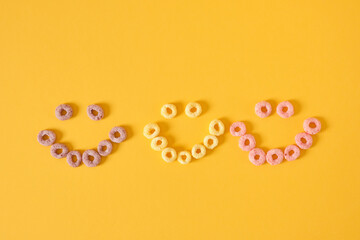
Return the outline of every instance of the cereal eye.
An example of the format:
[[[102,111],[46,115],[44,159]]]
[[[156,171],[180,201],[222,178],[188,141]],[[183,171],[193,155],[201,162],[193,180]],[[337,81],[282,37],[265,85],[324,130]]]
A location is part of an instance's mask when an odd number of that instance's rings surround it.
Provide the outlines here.
[[[71,118],[73,114],[73,111],[71,106],[67,104],[61,104],[55,109],[55,113],[56,117],[60,120],[67,120]]]
[[[198,117],[201,114],[202,110],[201,105],[197,103],[193,102],[188,104],[187,105],[185,109],[185,111],[186,115],[192,118]]]
[[[261,101],[255,105],[255,114],[262,118],[264,118],[270,115],[272,111],[272,108],[270,103],[266,101]]]
[[[175,105],[173,104],[165,104],[161,109],[161,113],[165,118],[170,119],[174,118],[177,114],[177,109]]]

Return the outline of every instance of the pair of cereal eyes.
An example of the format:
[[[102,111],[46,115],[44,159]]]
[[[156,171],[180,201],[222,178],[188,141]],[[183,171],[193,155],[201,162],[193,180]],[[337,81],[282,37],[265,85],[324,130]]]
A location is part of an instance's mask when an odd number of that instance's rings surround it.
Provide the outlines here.
[[[55,110],[55,114],[58,119],[64,121],[62,120],[67,120],[71,118],[73,114],[73,110],[71,106],[68,104],[60,104]],[[104,111],[101,106],[94,104],[87,106],[87,113],[90,118],[91,119],[96,121],[101,120],[104,116]]]
[[[199,116],[202,112],[202,108],[200,104],[195,102],[191,102],[187,104],[185,109],[185,113],[188,117],[195,118]],[[175,105],[173,104],[166,104],[162,106],[161,111],[161,115],[166,118],[169,119],[170,119],[174,118],[177,114],[177,109]]]
[[[276,111],[279,116],[283,118],[287,118],[291,117],[294,113],[294,108],[292,104],[288,101],[283,101],[277,105]],[[255,114],[262,118],[268,117],[271,113],[272,111],[272,107],[270,103],[266,101],[261,101],[255,105]]]

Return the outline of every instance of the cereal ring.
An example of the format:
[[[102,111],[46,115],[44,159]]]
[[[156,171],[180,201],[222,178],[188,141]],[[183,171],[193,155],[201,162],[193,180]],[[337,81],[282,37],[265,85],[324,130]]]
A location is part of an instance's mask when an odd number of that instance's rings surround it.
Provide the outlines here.
[[[82,158],[83,163],[88,167],[94,167],[98,165],[101,161],[101,157],[98,152],[94,151],[96,150],[89,149],[91,150],[87,150],[83,153]]]
[[[87,108],[87,113],[90,118],[91,119],[96,121],[101,120],[104,116],[104,112],[102,108],[98,105],[92,104],[94,105],[89,105]]]
[[[288,118],[292,116],[294,113],[294,108],[292,104],[288,101],[284,101],[284,102],[279,103],[277,107],[277,113],[280,117],[284,118]]]
[[[164,137],[159,136],[159,137],[154,138],[151,142],[151,147],[156,151],[160,151],[167,147],[168,143],[167,139]]]
[[[60,104],[55,110],[55,114],[58,119],[64,121],[62,120],[67,120],[71,118],[73,114],[73,111],[70,105],[66,104]]]
[[[279,149],[272,149],[268,151],[266,155],[266,160],[269,164],[274,165],[280,164],[283,160],[284,156],[282,151]]]
[[[272,111],[272,107],[270,103],[266,101],[261,101],[255,105],[255,111],[256,115],[257,115],[262,118],[268,117],[271,113]]]
[[[108,156],[112,151],[112,147],[113,149],[111,142],[107,140],[104,140],[99,143],[97,148],[98,152],[101,156]]]
[[[64,144],[58,143],[56,143],[51,146],[50,152],[52,156],[58,159],[64,158],[67,154],[69,151],[66,145]]]
[[[177,158],[177,154],[175,150],[176,149],[170,148],[165,148],[162,152],[162,157],[164,161],[168,163],[172,162]]]
[[[309,134],[313,135],[317,133],[321,130],[321,123],[318,119],[314,118],[309,118],[305,120],[303,124],[304,131]]]
[[[143,134],[146,138],[151,139],[158,136],[160,132],[160,126],[159,128],[158,124],[154,123],[150,123],[148,124],[144,127]]]
[[[54,132],[49,130],[43,130],[41,131],[40,131],[37,137],[38,142],[42,145],[44,146],[48,146],[52,145],[55,141],[56,140],[56,136]]]
[[[295,136],[295,141],[299,148],[300,147],[302,149],[307,149],[311,147],[313,142],[311,135],[304,132],[300,133]]]
[[[127,135],[126,130],[122,127],[117,126],[113,128],[112,128],[109,133],[109,137],[112,142],[116,143],[120,143],[124,141],[127,137]]]
[[[190,152],[188,151],[181,151],[178,155],[178,159],[177,159],[179,163],[183,164],[187,164],[191,162],[192,158]]]
[[[266,155],[264,151],[262,149],[258,148],[253,148],[249,153],[249,158],[250,162],[257,166],[262,165],[266,160]]]
[[[232,136],[234,136],[238,137],[244,135],[246,132],[246,127],[244,123],[242,122],[234,122],[230,127],[230,132]]]
[[[77,167],[81,164],[82,160],[82,157],[80,152],[78,151],[71,151],[67,154],[66,159],[67,157],[67,163],[72,167]]]
[[[165,104],[161,109],[161,113],[165,118],[170,119],[174,118],[177,114],[177,109],[175,105],[173,104]]]
[[[206,153],[206,148],[201,144],[195,144],[193,147],[191,152],[193,157],[196,159],[200,159],[200,158],[204,157],[204,156]]]
[[[195,102],[190,102],[192,103],[188,103],[185,109],[185,111],[186,115],[192,118],[198,117],[202,112],[202,108],[201,105]]]
[[[209,135],[205,137],[203,141],[204,144],[206,148],[210,149],[214,149],[218,144],[218,139],[217,137],[212,135]]]
[[[250,134],[246,134],[242,136],[241,136],[239,140],[239,147],[244,151],[249,151],[256,147],[256,142],[254,136]]]
[[[213,120],[209,125],[209,133],[216,136],[220,136],[220,135],[224,134],[225,128],[223,122],[219,120]]]
[[[297,159],[300,155],[300,148],[299,150],[298,146],[294,145],[290,145],[286,147],[284,151],[284,156],[287,161],[292,161]]]

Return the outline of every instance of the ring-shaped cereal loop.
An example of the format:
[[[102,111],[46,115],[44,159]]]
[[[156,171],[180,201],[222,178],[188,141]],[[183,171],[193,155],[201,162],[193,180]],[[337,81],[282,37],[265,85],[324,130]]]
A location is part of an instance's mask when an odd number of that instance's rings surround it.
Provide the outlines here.
[[[192,118],[195,118],[199,116],[202,112],[202,108],[200,104],[195,102],[191,102],[186,105],[185,111],[186,115]]]
[[[266,160],[269,164],[274,165],[280,164],[283,160],[284,156],[283,152],[279,149],[272,149],[268,151],[266,155]]]
[[[292,161],[297,159],[300,155],[300,150],[298,146],[294,145],[290,145],[286,147],[284,151],[284,156],[287,161]]]
[[[224,134],[225,128],[225,127],[222,121],[217,119],[212,121],[211,121],[209,125],[209,133],[212,135],[219,136],[223,134]]]
[[[191,162],[192,158],[190,152],[188,151],[181,151],[180,153],[179,151],[178,157],[177,159],[179,163],[183,164],[187,164]]]
[[[161,151],[166,148],[168,144],[168,140],[165,137],[159,136],[152,139],[151,144],[151,148],[156,151]]]
[[[192,149],[191,151],[192,155],[195,159],[199,159],[205,156],[206,152],[206,148],[201,144],[195,144]]]
[[[56,139],[56,135],[53,131],[47,130],[43,130],[41,131],[40,131],[37,137],[38,142],[42,145],[44,146],[48,146],[52,145],[55,141]],[[48,139],[43,139],[46,138]]]
[[[171,148],[167,147],[169,148],[165,148],[162,152],[162,157],[164,161],[168,163],[172,162],[177,159],[177,154],[175,149]]]
[[[124,141],[127,137],[127,133],[125,129],[122,127],[117,126],[113,128],[112,128],[109,133],[109,137],[112,142],[116,143],[120,143]]]
[[[256,147],[256,142],[254,136],[250,134],[246,134],[242,136],[241,136],[239,140],[239,147],[244,151],[249,151]]]
[[[266,101],[261,101],[255,105],[255,114],[260,117],[263,118],[267,117],[271,114],[272,110],[272,107],[270,103]]]
[[[60,104],[55,110],[55,114],[58,119],[64,121],[62,120],[67,120],[71,118],[73,114],[73,110],[71,106],[67,104]]]
[[[107,156],[111,153],[113,148],[111,142],[108,140],[104,140],[99,143],[97,148],[98,152],[101,156]]]
[[[218,144],[218,138],[216,136],[212,135],[208,135],[204,138],[203,142],[204,146],[209,149],[214,149]]]
[[[80,152],[78,151],[70,151],[67,155],[66,157],[67,161],[67,162],[70,166],[75,168],[76,167],[77,167],[81,164],[82,160],[82,156]],[[76,157],[76,161],[74,163],[73,159],[73,155],[74,156]]]
[[[279,103],[276,110],[278,115],[283,118],[287,118],[291,117],[294,113],[294,108],[292,104],[288,101],[284,101],[280,103]]]
[[[99,153],[94,150],[90,149],[85,151],[84,152],[82,156],[82,160],[84,164],[88,167],[96,167],[101,161],[101,155],[100,157]],[[93,158],[93,160],[90,160],[89,157],[92,156]]]
[[[266,160],[266,155],[264,151],[262,149],[258,148],[253,148],[249,153],[249,158],[250,162],[257,166],[262,165]]]
[[[321,123],[318,119],[314,118],[309,118],[304,121],[303,126],[305,132],[312,135],[317,134],[321,129]],[[314,124],[314,128],[313,126]]]
[[[232,136],[240,137],[241,136],[245,134],[246,132],[246,127],[244,123],[242,122],[234,122],[230,127],[230,132]]]
[[[67,155],[69,151],[67,146],[64,144],[60,143],[56,143],[51,146],[50,151],[51,155],[56,158],[59,159],[66,157],[66,155]],[[59,150],[61,150],[61,152],[59,153],[56,152]]]
[[[177,109],[175,105],[173,104],[166,104],[162,106],[161,111],[161,115],[167,119],[171,119],[175,117],[177,114]]]
[[[150,139],[154,139],[153,138],[158,136],[160,132],[160,126],[159,128],[158,124],[154,123],[150,123],[148,124],[144,127],[143,134],[146,138]]]
[[[295,142],[299,148],[304,149],[308,149],[312,146],[313,140],[310,134],[308,134],[304,132],[300,133],[295,136]]]
[[[102,108],[98,105],[92,104],[94,105],[89,105],[87,108],[87,113],[90,118],[91,119],[95,121],[101,120],[104,116],[104,112]]]

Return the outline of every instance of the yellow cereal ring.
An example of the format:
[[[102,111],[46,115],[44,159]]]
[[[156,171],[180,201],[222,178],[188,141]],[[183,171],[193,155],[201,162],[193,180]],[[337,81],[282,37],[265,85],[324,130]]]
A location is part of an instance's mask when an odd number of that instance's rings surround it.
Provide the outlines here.
[[[195,102],[192,102],[188,104],[187,105],[185,109],[185,111],[186,115],[192,118],[198,117],[202,112],[202,110],[201,105]]]
[[[225,130],[225,127],[222,121],[218,120],[214,120],[210,123],[209,128],[209,133],[212,135],[219,136],[223,134]]]
[[[146,138],[151,139],[158,136],[160,132],[160,126],[159,128],[158,124],[154,123],[150,123],[148,124],[144,127],[143,134]]]
[[[210,135],[209,135],[205,137],[203,141],[204,144],[206,148],[210,149],[214,149],[218,144],[218,140],[216,136]]]
[[[177,153],[176,153],[175,149],[168,147],[169,148],[165,148],[162,152],[162,157],[165,162],[169,163],[174,161],[177,157]]]
[[[178,158],[179,159],[177,159],[179,163],[183,164],[187,164],[190,163],[192,158],[190,152],[188,151],[181,151],[180,153],[179,151]]]
[[[173,104],[166,104],[161,108],[161,112],[162,116],[163,116],[168,119],[174,118],[177,114],[177,109],[175,105]]]
[[[194,145],[191,152],[192,152],[192,156],[196,159],[200,159],[200,158],[204,157],[204,156],[206,153],[206,148],[201,144],[197,144],[195,145]]]
[[[168,143],[167,139],[164,137],[160,137],[162,136],[154,138],[151,142],[151,147],[156,151],[160,151],[167,147]]]

